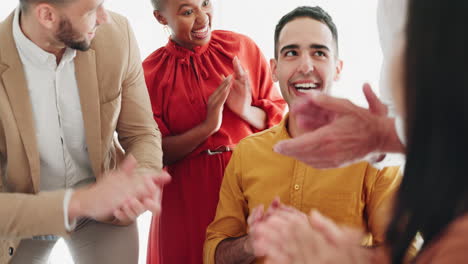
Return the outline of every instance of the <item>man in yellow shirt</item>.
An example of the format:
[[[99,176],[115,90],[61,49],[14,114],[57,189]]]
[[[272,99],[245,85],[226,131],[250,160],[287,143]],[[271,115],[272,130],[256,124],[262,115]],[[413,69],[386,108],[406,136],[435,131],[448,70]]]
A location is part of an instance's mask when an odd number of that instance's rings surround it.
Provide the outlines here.
[[[253,213],[253,209],[260,205],[269,205],[278,196],[284,204],[306,213],[315,208],[338,223],[359,228],[371,235],[369,242],[374,245],[382,242],[389,217],[388,203],[400,182],[398,166],[378,170],[364,161],[344,168],[324,170],[317,170],[301,162],[274,152],[272,147],[279,141],[300,136],[305,128],[309,131],[314,127],[318,128],[334,117],[317,110],[313,120],[296,120],[294,112],[290,113],[279,125],[244,139],[237,146],[226,170],[220,192],[220,198],[215,218],[208,228],[204,251],[204,263],[241,263],[262,262],[254,254],[248,233],[249,227],[258,212]],[[278,81],[284,98],[291,105],[305,95],[318,92],[328,93],[334,82],[339,78],[343,64],[338,55],[337,30],[330,16],[319,7],[298,7],[283,17],[278,23],[275,33],[275,58],[271,62],[274,81]],[[367,95],[371,94],[367,88]]]

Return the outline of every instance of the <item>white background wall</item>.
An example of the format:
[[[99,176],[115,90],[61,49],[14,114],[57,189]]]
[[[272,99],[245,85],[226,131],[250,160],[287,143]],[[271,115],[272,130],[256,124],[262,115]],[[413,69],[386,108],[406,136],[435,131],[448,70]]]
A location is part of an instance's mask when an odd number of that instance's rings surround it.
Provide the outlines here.
[[[378,41],[376,22],[376,14],[377,0],[371,0],[223,0],[212,0],[215,7],[214,28],[230,30],[245,34],[254,39],[263,51],[267,58],[273,57],[273,39],[274,27],[281,16],[300,5],[319,5],[331,14],[338,28],[340,43],[340,54],[344,62],[344,67],[341,80],[335,85],[334,94],[338,96],[346,97],[359,104],[366,104],[361,91],[362,82],[370,82],[376,91],[382,57]],[[142,59],[167,42],[168,36],[152,16],[152,7],[149,0],[107,0],[106,4],[107,8],[127,16],[134,29],[141,51]],[[145,263],[148,230],[151,216],[147,213],[139,218],[140,236],[140,263]],[[59,242],[53,252],[51,258],[51,264],[69,264],[73,263],[68,255],[64,242]],[[18,5],[18,0],[0,0],[0,20],[4,19]]]

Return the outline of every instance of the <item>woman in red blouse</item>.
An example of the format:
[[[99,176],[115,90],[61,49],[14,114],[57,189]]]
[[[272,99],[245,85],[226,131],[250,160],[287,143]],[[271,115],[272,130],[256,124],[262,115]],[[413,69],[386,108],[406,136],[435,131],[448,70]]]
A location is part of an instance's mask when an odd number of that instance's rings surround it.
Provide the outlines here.
[[[153,218],[148,249],[148,263],[158,263],[159,258],[163,264],[179,264],[202,263],[202,254],[206,228],[213,219],[218,201],[219,190],[225,168],[231,156],[231,151],[242,138],[278,123],[282,118],[285,103],[272,82],[268,64],[260,50],[252,40],[245,36],[229,31],[211,31],[212,13],[212,3],[208,0],[152,0],[155,9],[154,14],[159,23],[169,27],[172,33],[167,45],[155,51],[143,63],[146,81],[151,99],[154,117],[162,134],[162,145],[164,153],[164,163],[168,171],[172,176],[172,182],[165,187],[162,203],[162,213],[160,218]]]

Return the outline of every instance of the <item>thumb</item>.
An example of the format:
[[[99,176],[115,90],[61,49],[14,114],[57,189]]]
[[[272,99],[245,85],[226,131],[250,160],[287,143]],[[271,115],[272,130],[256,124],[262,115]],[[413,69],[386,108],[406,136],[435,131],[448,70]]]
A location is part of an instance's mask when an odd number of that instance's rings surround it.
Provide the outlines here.
[[[156,184],[161,186],[166,184],[170,182],[171,180],[171,176],[166,171],[162,171],[154,181],[155,183]]]
[[[323,142],[322,139],[333,130],[333,125],[328,124],[313,131],[305,133],[304,134],[294,138],[282,140],[274,145],[273,150],[278,153],[286,156],[290,156],[301,160],[309,155],[316,155],[318,150],[320,146]]]
[[[388,107],[379,100],[379,99],[373,91],[370,85],[371,84],[365,83],[363,86],[363,92],[365,96],[368,103],[370,112],[374,114],[386,116],[388,113]]]

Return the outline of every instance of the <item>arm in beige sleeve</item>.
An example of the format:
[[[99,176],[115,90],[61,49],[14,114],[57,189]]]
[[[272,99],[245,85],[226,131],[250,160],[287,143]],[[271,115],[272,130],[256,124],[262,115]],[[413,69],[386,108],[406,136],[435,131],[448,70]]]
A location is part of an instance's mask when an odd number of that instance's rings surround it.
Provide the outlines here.
[[[9,239],[25,238],[40,235],[52,234],[62,236],[68,234],[64,222],[64,203],[65,190],[50,192],[44,192],[36,195],[28,194],[4,193],[0,193],[0,238]]]
[[[128,22],[126,22],[129,45],[129,63],[126,75],[122,85],[122,105],[117,126],[117,131],[119,136],[119,140],[126,153],[130,153],[135,157],[138,162],[140,167],[150,168],[158,170],[162,169],[162,158],[161,135],[156,123],[153,118],[149,96],[145,82],[140,56],[136,40]]]

